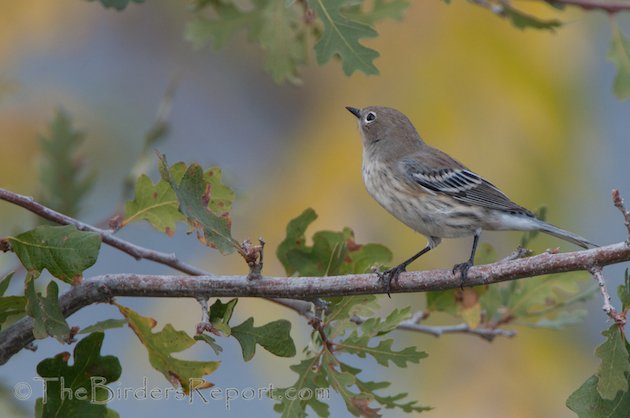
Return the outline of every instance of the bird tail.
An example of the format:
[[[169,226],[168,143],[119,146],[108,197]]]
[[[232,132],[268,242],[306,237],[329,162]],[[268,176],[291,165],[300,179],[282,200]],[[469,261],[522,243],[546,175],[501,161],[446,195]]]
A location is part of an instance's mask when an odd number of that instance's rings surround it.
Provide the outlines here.
[[[543,232],[575,244],[586,249],[594,247],[598,247],[599,246],[578,235],[568,231],[559,228],[552,225],[536,219],[538,229]]]

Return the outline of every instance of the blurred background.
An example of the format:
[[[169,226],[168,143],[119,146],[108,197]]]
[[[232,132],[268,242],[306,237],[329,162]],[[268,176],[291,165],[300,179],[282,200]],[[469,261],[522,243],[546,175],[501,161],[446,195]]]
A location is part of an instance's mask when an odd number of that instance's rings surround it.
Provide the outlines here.
[[[606,14],[568,11],[558,16],[567,24],[555,33],[518,30],[485,10],[463,2],[412,2],[404,21],[379,24],[379,38],[364,42],[380,51],[379,76],[344,76],[337,61],[319,68],[311,59],[301,87],[276,85],[263,69],[263,55],[240,35],[222,51],[196,50],[181,35],[189,12],[181,2],[152,0],[119,13],[89,2],[25,0],[1,4],[0,27],[0,186],[29,196],[38,192],[39,135],[45,134],[56,109],[64,108],[87,138],[82,151],[88,168],[98,171],[97,185],[84,206],[81,220],[97,224],[119,208],[122,182],[141,151],[143,135],[154,122],[156,110],[171,80],[179,80],[170,118],[171,132],[160,148],[172,162],[182,161],[221,166],[226,181],[237,193],[233,214],[233,233],[237,239],[264,237],[269,245],[265,274],[282,275],[284,270],[271,254],[284,236],[286,223],[310,206],[320,215],[308,234],[320,229],[353,228],[358,242],[380,242],[391,248],[399,262],[425,245],[425,240],[396,221],[368,196],[361,181],[361,147],[355,121],[343,106],[389,105],[406,112],[426,141],[446,151],[507,192],[517,202],[532,209],[547,204],[549,221],[604,245],[626,238],[621,218],[610,202],[610,190],[617,187],[630,202],[630,102],[620,103],[610,91],[615,67],[605,59],[611,28]],[[593,352],[607,321],[596,298],[588,304],[589,316],[584,324],[560,331],[520,328],[515,339],[498,338],[491,344],[472,336],[451,335],[438,338],[401,332],[393,334],[402,347],[415,344],[430,357],[407,369],[384,368],[369,359],[360,362],[367,378],[393,381],[393,391],[409,392],[411,398],[436,408],[425,415],[435,417],[571,417],[564,401],[597,367]],[[296,375],[287,368],[298,360],[277,358],[259,348],[253,360],[244,364],[237,343],[226,340],[219,370],[208,378],[220,388],[281,387],[293,383]],[[108,404],[123,416],[275,416],[271,400],[241,400],[230,402],[118,400]],[[238,256],[221,257],[201,246],[181,228],[173,239],[153,232],[148,224],[135,224],[119,232],[121,237],[162,251],[176,251],[180,257],[215,273],[244,274],[245,266]],[[0,416],[31,415],[35,398],[42,394],[34,379],[38,361],[69,348],[49,339],[38,343],[38,352],[22,351],[0,369],[0,384],[10,392],[18,381],[36,385],[30,400],[0,399]],[[149,388],[169,386],[164,377],[150,367],[145,349],[128,327],[107,332],[102,353],[119,356],[124,374],[114,387],[140,387],[146,375]],[[159,328],[168,323],[192,333],[200,313],[194,300],[124,299],[120,302],[157,319]],[[308,342],[309,326],[292,312],[265,301],[242,298],[237,308],[238,321],[254,315],[257,325],[282,317],[291,320],[298,353]],[[98,262],[85,277],[110,272],[172,273],[159,265],[137,261],[104,246]],[[470,241],[451,239],[413,265],[413,269],[447,268],[467,257]],[[33,215],[0,201],[0,236],[32,228]],[[92,306],[69,318],[70,325],[85,326],[119,314],[112,306]],[[481,239],[494,245],[500,257],[510,254],[519,241],[519,233],[485,233]],[[386,311],[401,306],[424,307],[422,294],[380,298]],[[533,245],[537,250],[559,246],[563,251],[576,249],[553,238],[541,237]],[[614,289],[628,264],[604,270]],[[0,274],[12,269],[16,261],[13,254],[0,254]],[[348,416],[342,401],[333,395],[331,416]],[[212,351],[200,345],[181,356],[208,358]],[[549,7],[530,5],[530,10],[553,17]],[[451,318],[436,316],[431,323],[448,323]],[[628,32],[630,19],[619,20]],[[154,164],[149,175],[158,178]],[[398,416],[387,409],[384,416]]]

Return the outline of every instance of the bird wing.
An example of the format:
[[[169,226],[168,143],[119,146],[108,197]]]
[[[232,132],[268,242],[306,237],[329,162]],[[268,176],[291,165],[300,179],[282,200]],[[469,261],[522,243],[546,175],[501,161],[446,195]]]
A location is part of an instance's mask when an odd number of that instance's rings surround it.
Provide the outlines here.
[[[492,184],[473,172],[462,166],[454,160],[454,168],[437,168],[424,166],[418,159],[406,159],[401,161],[401,167],[406,176],[414,183],[433,192],[444,193],[463,203],[480,206],[491,209],[516,213],[530,216],[534,216],[530,211],[513,202],[502,192]]]

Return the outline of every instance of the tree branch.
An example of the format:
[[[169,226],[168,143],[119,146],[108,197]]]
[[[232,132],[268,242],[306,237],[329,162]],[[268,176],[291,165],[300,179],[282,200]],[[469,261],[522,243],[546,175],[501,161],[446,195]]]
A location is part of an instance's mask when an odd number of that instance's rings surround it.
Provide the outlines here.
[[[544,0],[551,5],[560,4],[578,7],[587,10],[601,10],[610,14],[614,14],[623,11],[630,10],[630,2],[624,1],[612,1],[590,0]]]
[[[176,270],[192,275],[203,275],[208,273],[188,263],[181,262],[174,253],[165,253],[148,249],[116,237],[113,232],[95,227],[77,220],[53,210],[37,202],[31,197],[18,194],[2,188],[0,188],[0,199],[24,208],[33,213],[47,220],[63,225],[73,225],[78,229],[84,231],[91,231],[99,234],[103,242],[128,254],[137,260],[144,259],[153,261],[171,267]]]
[[[417,312],[409,319],[401,322],[395,329],[417,332],[439,337],[445,334],[459,333],[475,335],[487,341],[492,342],[498,336],[502,336],[510,338],[516,335],[516,331],[497,328],[471,328],[465,323],[455,325],[437,326],[422,325],[420,322],[425,318],[424,312]],[[352,317],[352,322],[359,324],[363,323],[366,319],[359,317]]]
[[[420,332],[438,337],[444,334],[455,333],[461,333],[475,335],[487,341],[492,341],[498,336],[502,336],[510,338],[516,335],[516,332],[512,330],[506,330],[498,328],[494,329],[490,328],[471,328],[465,323],[447,326],[430,326],[404,321],[396,329]]]
[[[110,231],[95,227],[53,210],[37,202],[31,197],[22,195],[0,188],[0,199],[12,203],[40,216],[45,219],[63,225],[74,225],[78,230],[95,232],[99,234],[103,242],[137,259],[146,259],[167,266],[184,273],[196,276],[207,275],[211,273],[184,262],[180,261],[174,253],[165,253],[142,247],[117,237]],[[310,311],[310,303],[302,301],[293,301],[277,299],[270,299],[271,301],[294,310],[299,313]],[[262,249],[265,243],[261,240],[260,246],[257,247],[260,255],[259,263],[262,270]]]
[[[628,237],[627,241],[630,245],[630,211],[627,210],[624,204],[624,201],[620,194],[619,190],[613,188],[612,195],[613,203],[616,208],[620,211],[622,215],[624,220],[624,224],[628,232]]]
[[[307,299],[330,296],[344,296],[366,294],[383,294],[387,292],[375,274],[364,274],[324,277],[265,277],[252,281],[246,276],[224,276],[216,275],[194,276],[178,276],[119,274],[110,274],[87,279],[64,294],[60,299],[60,306],[65,317],[90,304],[109,301],[113,297],[120,296],[143,297],[253,297]],[[466,286],[475,286],[548,274],[582,270],[591,270],[595,267],[618,263],[630,260],[630,244],[623,242],[602,247],[568,253],[550,254],[546,253],[526,258],[472,267],[469,271]],[[422,292],[460,288],[460,279],[450,269],[401,273],[398,283],[392,283],[391,293]],[[33,340],[31,318],[24,318],[0,333],[0,364],[4,364],[11,356]],[[294,300],[289,303],[299,312],[306,313],[312,308],[310,303]],[[448,332],[468,332],[453,327]],[[273,300],[284,304],[286,300]]]

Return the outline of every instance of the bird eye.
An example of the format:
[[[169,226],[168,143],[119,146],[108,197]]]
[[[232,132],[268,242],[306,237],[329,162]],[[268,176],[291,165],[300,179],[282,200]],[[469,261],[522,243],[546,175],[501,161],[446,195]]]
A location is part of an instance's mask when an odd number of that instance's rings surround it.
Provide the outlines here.
[[[369,112],[366,117],[366,122],[371,122],[375,120],[376,118],[376,114],[373,112]]]

